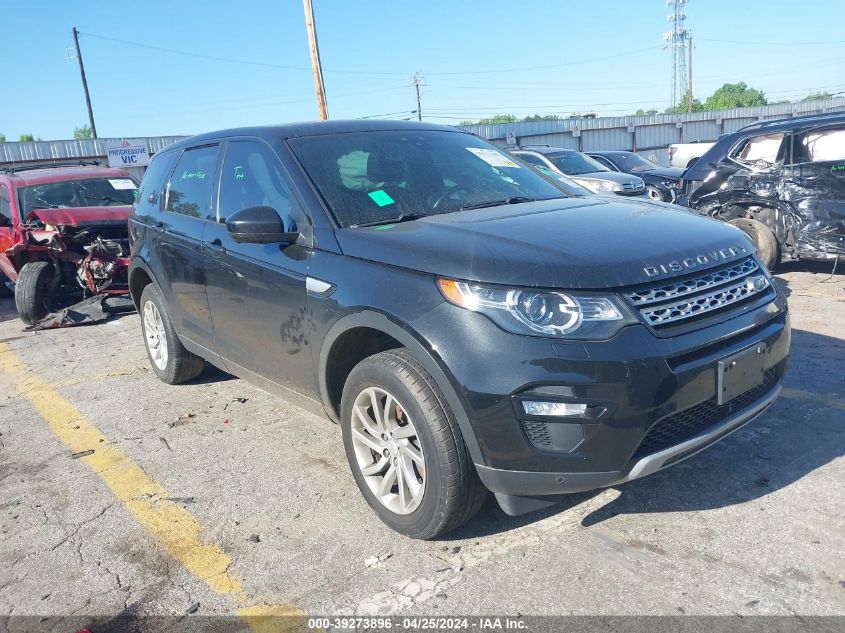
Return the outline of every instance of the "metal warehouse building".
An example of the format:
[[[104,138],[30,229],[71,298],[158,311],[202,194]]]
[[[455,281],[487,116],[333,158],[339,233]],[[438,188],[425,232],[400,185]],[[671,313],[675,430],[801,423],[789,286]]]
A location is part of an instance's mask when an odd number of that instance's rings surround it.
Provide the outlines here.
[[[665,115],[564,119],[547,121],[465,126],[461,128],[489,140],[500,147],[505,147],[510,132],[518,145],[540,144],[583,151],[622,150],[635,151],[662,165],[669,164],[668,148],[669,144],[714,141],[720,136],[761,120],[776,119],[828,112],[845,111],[845,96],[822,100],[676,115]]]

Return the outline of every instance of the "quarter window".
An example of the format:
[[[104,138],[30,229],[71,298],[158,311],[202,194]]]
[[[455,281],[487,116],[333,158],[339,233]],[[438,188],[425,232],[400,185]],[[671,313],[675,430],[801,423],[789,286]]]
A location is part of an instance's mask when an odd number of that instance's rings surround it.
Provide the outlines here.
[[[290,215],[290,203],[291,195],[277,158],[269,148],[261,143],[250,141],[231,141],[228,145],[222,169],[218,213],[218,222],[225,222],[227,216],[241,209],[257,206],[270,206],[278,212],[285,224],[286,230],[291,230],[294,225]]]
[[[176,152],[168,152],[170,153],[155,156],[151,161],[143,177],[137,198],[138,205],[154,205],[157,210],[159,207],[159,197],[164,188],[166,179],[175,157]]]
[[[173,172],[168,186],[166,207],[167,211],[200,218],[206,218],[210,216],[212,185],[217,165],[218,149],[216,145],[185,150],[179,159]]]

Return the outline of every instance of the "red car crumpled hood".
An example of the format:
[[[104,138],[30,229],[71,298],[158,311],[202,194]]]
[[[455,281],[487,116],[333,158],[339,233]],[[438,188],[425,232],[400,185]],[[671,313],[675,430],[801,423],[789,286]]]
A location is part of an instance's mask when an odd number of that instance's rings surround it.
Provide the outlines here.
[[[38,209],[33,211],[34,215],[44,223],[57,226],[68,226],[75,227],[89,225],[98,225],[116,223],[127,223],[133,207],[126,206],[92,207],[60,208],[56,209]]]

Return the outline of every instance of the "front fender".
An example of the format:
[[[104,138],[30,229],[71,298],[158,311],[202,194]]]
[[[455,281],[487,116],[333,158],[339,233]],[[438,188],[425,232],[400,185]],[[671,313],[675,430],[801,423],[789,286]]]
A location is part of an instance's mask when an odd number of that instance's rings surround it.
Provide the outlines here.
[[[474,463],[484,464],[483,456],[461,399],[453,385],[455,380],[446,367],[441,366],[427,341],[411,328],[412,324],[400,324],[383,313],[365,309],[342,317],[331,326],[324,339],[318,357],[318,386],[320,395],[328,414],[334,419],[338,419],[338,412],[333,409],[329,395],[327,381],[327,363],[334,343],[346,332],[354,328],[367,327],[383,332],[398,341],[426,370],[436,381],[455,417]]]

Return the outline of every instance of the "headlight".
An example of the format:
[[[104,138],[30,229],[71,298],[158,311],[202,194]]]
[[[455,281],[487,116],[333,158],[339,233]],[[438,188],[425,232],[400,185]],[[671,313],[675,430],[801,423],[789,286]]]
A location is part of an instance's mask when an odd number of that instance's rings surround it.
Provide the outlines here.
[[[506,288],[473,284],[447,279],[437,279],[438,287],[447,301],[463,308],[484,314],[503,329],[512,333],[539,336],[584,339],[606,339],[612,337],[624,326],[638,321],[613,297],[552,292],[530,289]]]
[[[610,193],[618,191],[621,191],[621,187],[617,184],[609,181],[588,179],[580,179],[576,181],[595,193]]]

